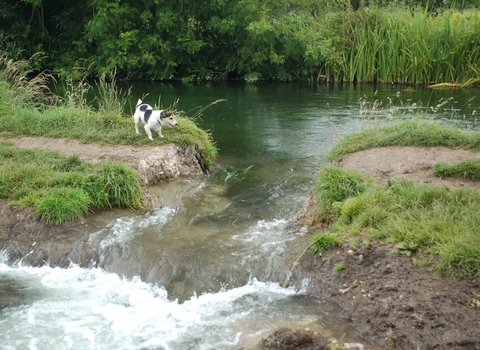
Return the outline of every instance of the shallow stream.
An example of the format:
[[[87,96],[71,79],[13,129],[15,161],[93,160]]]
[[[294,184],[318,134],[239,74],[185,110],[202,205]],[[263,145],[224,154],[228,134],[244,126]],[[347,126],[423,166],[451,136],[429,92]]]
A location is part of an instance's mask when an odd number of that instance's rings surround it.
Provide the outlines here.
[[[180,178],[151,188],[161,198],[166,207],[145,213],[122,210],[107,211],[86,218],[86,231],[75,235],[69,232],[54,241],[33,242],[31,256],[40,250],[53,252],[61,244],[74,247],[78,254],[70,258],[68,268],[59,268],[57,260],[12,264],[4,251],[0,255],[0,349],[254,349],[260,340],[281,326],[309,328],[328,337],[362,343],[355,335],[352,325],[335,304],[305,293],[308,280],[304,281],[304,289],[281,288],[292,263],[309,243],[306,228],[296,225],[292,218],[304,201],[316,172],[325,162],[325,156],[342,134],[385,118],[402,118],[417,110],[426,110],[431,116],[449,123],[461,123],[475,128],[480,102],[479,89],[451,90],[407,89],[403,87],[310,86],[283,84],[232,84],[186,85],[151,83],[133,83],[132,101],[147,93],[144,103],[157,104],[159,97],[164,108],[179,98],[178,108],[192,115],[198,106],[205,106],[218,99],[227,99],[207,109],[197,121],[203,128],[211,131],[219,149],[216,170],[203,178]]]

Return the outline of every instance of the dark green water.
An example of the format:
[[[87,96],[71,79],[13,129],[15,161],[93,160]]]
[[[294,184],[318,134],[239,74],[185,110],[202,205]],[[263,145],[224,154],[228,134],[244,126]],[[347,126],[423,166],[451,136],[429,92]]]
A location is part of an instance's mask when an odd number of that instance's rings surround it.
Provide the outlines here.
[[[325,156],[342,134],[349,132],[378,120],[390,118],[400,118],[422,111],[432,118],[441,119],[449,123],[460,123],[475,127],[480,103],[480,89],[449,89],[435,90],[417,87],[413,90],[405,87],[384,86],[324,85],[264,84],[249,85],[241,83],[197,85],[150,83],[133,83],[132,88],[132,100],[136,101],[138,97],[148,94],[144,101],[153,105],[160,100],[163,108],[167,108],[179,98],[178,108],[191,116],[197,111],[199,106],[206,106],[219,99],[226,100],[208,108],[197,121],[203,129],[210,130],[219,149],[218,168],[240,172],[249,168],[247,179],[240,184],[238,190],[234,184],[229,190],[240,196],[262,214],[270,208],[265,205],[272,193],[272,188],[282,188],[285,201],[291,203],[290,208],[297,206],[301,200],[296,195],[304,196],[310,185],[310,179],[324,162]],[[274,207],[275,211],[284,209]]]

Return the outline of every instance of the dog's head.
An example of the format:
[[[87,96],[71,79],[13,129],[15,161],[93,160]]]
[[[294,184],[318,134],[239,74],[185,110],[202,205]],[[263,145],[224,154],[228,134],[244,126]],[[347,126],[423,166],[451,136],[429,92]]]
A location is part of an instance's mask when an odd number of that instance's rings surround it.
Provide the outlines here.
[[[175,128],[178,124],[177,120],[176,122],[175,113],[172,111],[162,111],[162,112],[160,116],[162,120],[170,125],[170,127]]]

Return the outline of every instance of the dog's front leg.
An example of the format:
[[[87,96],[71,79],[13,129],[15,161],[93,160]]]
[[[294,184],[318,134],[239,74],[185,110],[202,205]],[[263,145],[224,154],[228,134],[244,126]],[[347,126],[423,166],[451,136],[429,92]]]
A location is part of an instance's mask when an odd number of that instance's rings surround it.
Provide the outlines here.
[[[159,125],[158,132],[159,137],[163,138],[164,137],[161,132],[162,127],[160,126]]]
[[[144,128],[148,137],[152,142],[153,140],[153,139],[151,131],[149,127],[147,126],[149,125],[145,125]]]

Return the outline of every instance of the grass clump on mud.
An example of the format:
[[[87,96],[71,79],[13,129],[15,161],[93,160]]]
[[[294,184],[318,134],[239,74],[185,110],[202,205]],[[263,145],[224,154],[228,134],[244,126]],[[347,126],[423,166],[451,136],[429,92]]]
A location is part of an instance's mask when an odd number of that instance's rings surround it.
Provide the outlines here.
[[[395,121],[385,126],[366,128],[345,136],[340,141],[332,150],[328,156],[328,160],[332,161],[344,155],[375,147],[398,146],[422,146],[426,147],[445,146],[453,148],[460,148],[469,149],[473,151],[480,151],[480,132],[466,132],[455,126],[436,123],[417,117],[400,121]]]
[[[8,199],[11,204],[23,207],[32,206],[36,208],[38,214],[47,222],[53,224],[62,224],[75,219],[79,216],[93,210],[108,207],[133,208],[142,208],[142,184],[137,174],[134,170],[116,162],[105,162],[94,165],[83,161],[76,155],[66,157],[57,152],[38,149],[19,149],[10,142],[0,142],[0,199]]]
[[[332,164],[324,167],[317,175],[314,189],[318,220],[329,223],[329,233],[336,233],[340,238],[376,240],[385,243],[395,243],[401,252],[411,256],[414,262],[432,264],[439,270],[447,270],[459,276],[470,276],[480,274],[480,222],[478,214],[480,210],[480,191],[465,187],[455,188],[425,184],[417,184],[410,181],[391,178],[386,186],[376,185],[371,177]],[[412,120],[393,123],[395,124],[362,130],[346,137],[330,152],[329,159],[333,160],[344,154],[378,146],[439,146],[460,147],[478,150],[480,136],[478,132],[470,132],[426,121]],[[461,176],[477,181],[480,177],[480,167],[478,161],[467,161],[454,165],[437,164],[434,171],[437,176]]]

